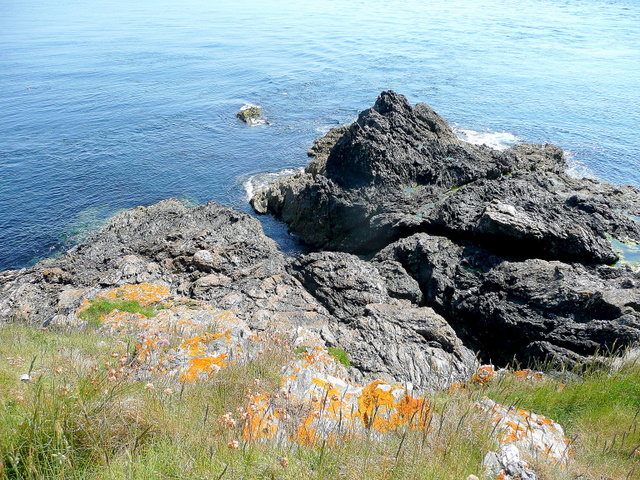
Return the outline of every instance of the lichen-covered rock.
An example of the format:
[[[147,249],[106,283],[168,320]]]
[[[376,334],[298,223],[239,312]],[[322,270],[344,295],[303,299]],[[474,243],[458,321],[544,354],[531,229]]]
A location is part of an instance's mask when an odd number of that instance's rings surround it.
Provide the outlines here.
[[[428,427],[432,409],[424,399],[414,396],[410,387],[394,385],[378,380],[361,387],[348,380],[347,370],[328,354],[321,337],[298,329],[291,337],[295,345],[303,345],[305,349],[300,358],[285,367],[281,391],[274,395],[259,393],[254,394],[244,412],[244,440],[253,442],[274,441],[291,441],[306,445],[313,445],[323,441],[336,442],[358,436],[366,436],[373,439],[380,438],[385,434],[404,428],[424,430]]]
[[[570,443],[564,434],[563,428],[558,424],[545,416],[514,407],[506,407],[497,403],[490,399],[485,398],[476,404],[481,409],[489,414],[491,422],[495,424],[499,442],[508,445],[513,445],[523,452],[527,452],[532,458],[543,457],[561,463],[568,463],[571,453]]]

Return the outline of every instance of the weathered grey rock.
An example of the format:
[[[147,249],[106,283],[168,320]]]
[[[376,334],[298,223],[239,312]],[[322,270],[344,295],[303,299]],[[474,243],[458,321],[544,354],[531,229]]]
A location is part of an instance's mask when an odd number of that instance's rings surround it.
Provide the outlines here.
[[[398,262],[368,263],[351,254],[332,252],[321,252],[301,256],[290,264],[294,274],[302,283],[327,309],[334,317],[332,329],[336,342],[347,350],[353,366],[368,379],[382,378],[387,381],[398,381],[409,382],[421,389],[435,390],[445,388],[453,382],[465,381],[474,373],[478,365],[474,354],[464,346],[454,331],[444,319],[430,308],[411,305],[409,301],[392,298],[390,293],[397,293],[397,289],[389,288],[377,267],[391,269],[395,278],[399,278],[404,270]]]
[[[374,303],[383,303],[389,299],[384,279],[372,264],[362,261],[356,256],[344,253],[332,252],[320,252],[300,256],[293,262],[291,266],[296,276],[310,293],[322,303],[333,316],[347,320],[363,313],[367,305]]]
[[[385,303],[367,305],[363,313],[348,322],[340,323],[336,328],[336,336],[338,343],[347,346],[352,365],[368,379],[381,378],[388,381],[399,381],[408,382],[421,390],[435,391],[448,388],[453,382],[464,382],[477,369],[478,363],[473,352],[464,346],[454,331],[444,319],[430,308],[424,307],[417,308]]]

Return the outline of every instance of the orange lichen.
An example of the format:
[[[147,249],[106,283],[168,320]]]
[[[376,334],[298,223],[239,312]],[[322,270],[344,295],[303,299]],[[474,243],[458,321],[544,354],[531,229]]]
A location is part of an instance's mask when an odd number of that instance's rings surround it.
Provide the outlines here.
[[[211,342],[216,340],[224,336],[230,337],[230,332],[223,333],[211,333],[199,336],[183,341],[179,348],[187,352],[187,356],[193,357],[204,354],[206,345]]]
[[[320,436],[316,429],[311,427],[314,419],[315,418],[310,414],[298,428],[296,437],[292,439],[296,442],[304,446],[311,447],[315,446],[319,442]]]
[[[450,394],[463,393],[467,391],[467,386],[465,382],[455,382],[451,384],[449,388],[449,392]]]
[[[225,361],[226,357],[226,353],[223,353],[217,356],[206,356],[194,358],[190,360],[187,369],[180,374],[180,381],[192,383],[199,379],[200,377],[205,375],[209,378],[212,378],[219,370],[228,365]]]
[[[383,433],[393,431],[402,426],[409,426],[418,430],[423,430],[427,426],[430,415],[430,409],[423,399],[417,399],[405,394],[398,402],[393,394],[394,387],[378,380],[365,387],[358,399],[358,413],[365,428],[371,428]]]
[[[490,365],[484,365],[471,377],[470,381],[482,385],[486,385],[492,378],[495,374],[494,366]]]
[[[91,302],[85,298],[76,311],[76,316],[77,316],[85,310],[89,308],[91,306]]]
[[[135,285],[124,285],[115,289],[99,294],[98,297],[113,300],[117,299],[122,300],[131,300],[136,301],[143,306],[146,306],[160,302],[170,296],[170,292],[169,288],[155,284],[147,283],[143,283]]]
[[[544,378],[544,374],[541,372],[535,372],[529,369],[522,370],[514,371],[513,375],[517,378],[523,380],[541,380]]]
[[[277,435],[278,429],[277,416],[268,412],[270,395],[266,393],[251,396],[250,401],[246,409],[246,414],[244,418],[243,439],[247,441],[254,441],[271,440]]]

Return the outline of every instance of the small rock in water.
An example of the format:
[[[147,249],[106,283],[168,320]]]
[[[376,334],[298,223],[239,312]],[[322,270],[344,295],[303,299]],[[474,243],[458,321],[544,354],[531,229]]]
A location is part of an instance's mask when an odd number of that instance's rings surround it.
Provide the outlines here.
[[[258,125],[266,123],[264,120],[260,118],[262,113],[261,108],[258,106],[250,104],[245,104],[236,115],[236,117],[251,126]]]

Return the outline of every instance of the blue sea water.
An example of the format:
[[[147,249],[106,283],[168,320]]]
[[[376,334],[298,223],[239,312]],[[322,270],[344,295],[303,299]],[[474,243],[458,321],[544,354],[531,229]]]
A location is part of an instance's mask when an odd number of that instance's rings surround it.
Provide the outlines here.
[[[352,121],[359,111],[372,105],[380,90],[393,89],[406,95],[411,102],[425,102],[467,134],[479,138],[555,143],[567,150],[575,166],[612,183],[640,185],[640,0],[239,0],[92,0],[56,2],[41,0],[0,0],[0,269],[20,268],[67,248],[114,212],[176,196],[199,204],[213,199],[248,212],[244,183],[254,174],[305,166],[307,149],[314,138],[334,125]],[[260,104],[270,124],[251,128],[234,117],[244,103]],[[286,245],[286,234],[272,221],[265,226]]]

